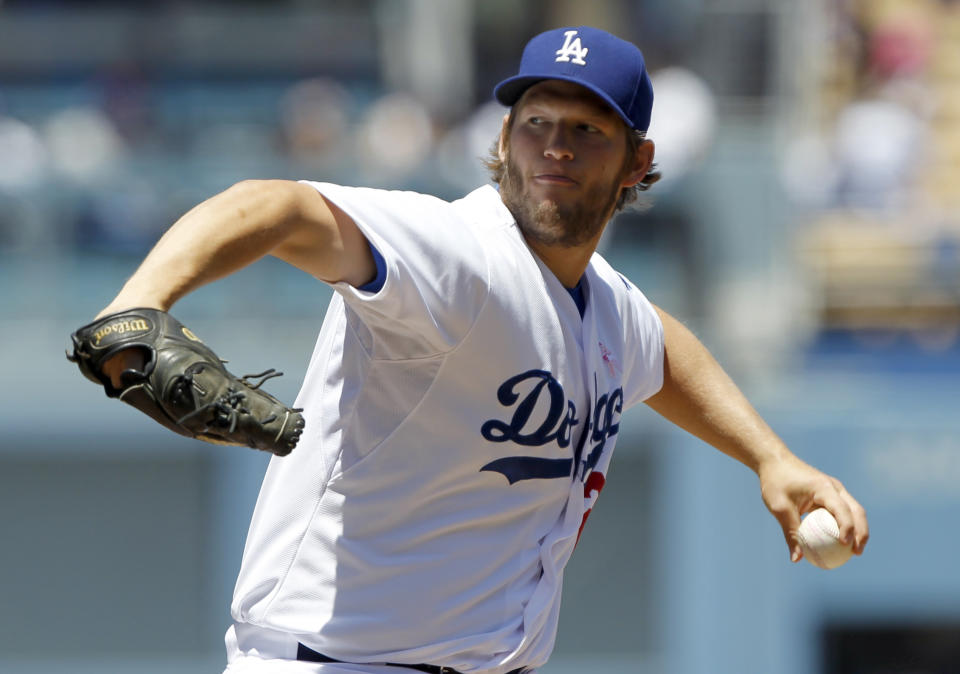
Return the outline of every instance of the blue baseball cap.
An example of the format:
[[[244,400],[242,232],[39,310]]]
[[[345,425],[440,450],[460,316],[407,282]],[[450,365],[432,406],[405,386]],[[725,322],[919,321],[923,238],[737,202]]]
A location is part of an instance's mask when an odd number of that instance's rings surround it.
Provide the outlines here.
[[[653,98],[653,91],[642,53],[638,47],[607,32],[593,27],[581,26],[550,30],[533,37],[524,48],[518,74],[502,81],[494,88],[494,96],[501,104],[513,106],[529,87],[541,81],[551,79],[573,82],[586,88],[601,98],[617,112],[630,128],[645,132],[649,127]]]

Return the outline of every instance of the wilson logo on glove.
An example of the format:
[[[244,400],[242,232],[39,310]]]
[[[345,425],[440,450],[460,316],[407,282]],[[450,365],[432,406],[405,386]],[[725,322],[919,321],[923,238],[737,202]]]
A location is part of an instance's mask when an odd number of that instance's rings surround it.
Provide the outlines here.
[[[152,331],[152,327],[146,319],[139,318],[131,320],[124,320],[108,324],[96,331],[93,335],[93,346],[100,348],[104,348],[112,344],[114,340],[108,340],[108,344],[101,344],[103,338],[111,335],[124,336],[130,333],[142,333]]]

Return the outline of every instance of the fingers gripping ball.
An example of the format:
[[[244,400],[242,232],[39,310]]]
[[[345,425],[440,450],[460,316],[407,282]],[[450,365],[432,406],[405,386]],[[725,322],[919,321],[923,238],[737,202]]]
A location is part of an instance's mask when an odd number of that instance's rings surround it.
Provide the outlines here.
[[[177,433],[216,444],[247,446],[284,456],[294,449],[304,428],[303,410],[290,408],[259,388],[266,380],[282,374],[271,369],[259,374],[238,378],[227,371],[222,360],[187,328],[165,311],[140,308],[112,314],[80,328],[72,334],[73,352],[67,358],[76,363],[86,377],[103,386],[107,396],[121,399]],[[122,386],[116,387],[103,369],[103,364],[118,352],[132,348],[139,349],[146,355],[142,369],[127,369],[120,375]]]
[[[852,554],[852,546],[843,543],[840,539],[839,526],[831,513],[824,508],[818,508],[807,515],[802,521],[798,531],[799,542],[805,558],[812,564],[823,569],[831,569],[841,566],[849,560]]]

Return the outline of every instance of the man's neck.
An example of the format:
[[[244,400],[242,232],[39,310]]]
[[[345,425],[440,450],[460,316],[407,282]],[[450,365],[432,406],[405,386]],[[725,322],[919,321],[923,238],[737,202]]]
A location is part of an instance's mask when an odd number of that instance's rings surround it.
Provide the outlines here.
[[[545,244],[525,237],[528,245],[566,288],[574,288],[582,277],[599,242],[602,230],[595,238],[581,245],[572,247]]]

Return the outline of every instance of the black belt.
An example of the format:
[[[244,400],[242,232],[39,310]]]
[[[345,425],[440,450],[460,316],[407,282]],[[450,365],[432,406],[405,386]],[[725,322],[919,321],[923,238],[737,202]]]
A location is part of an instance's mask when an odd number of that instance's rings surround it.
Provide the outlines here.
[[[317,652],[298,642],[297,661],[321,662],[332,663],[355,664],[360,663],[348,663],[330,657]],[[461,674],[456,670],[449,667],[425,664],[380,663],[370,663],[375,664],[398,667],[403,667],[420,671],[430,674]],[[522,674],[526,669],[522,667],[511,671],[507,674]]]

